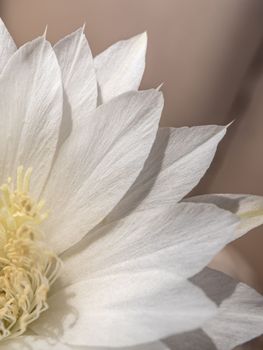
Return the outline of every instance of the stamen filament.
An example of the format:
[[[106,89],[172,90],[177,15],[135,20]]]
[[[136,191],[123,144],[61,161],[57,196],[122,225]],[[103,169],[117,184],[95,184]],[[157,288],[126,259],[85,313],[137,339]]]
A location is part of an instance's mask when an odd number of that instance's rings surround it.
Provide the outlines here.
[[[0,188],[0,298],[0,340],[15,337],[25,332],[29,324],[34,321],[48,308],[47,297],[50,287],[54,282],[58,276],[61,266],[61,262],[57,256],[44,245],[40,228],[42,221],[47,217],[47,213],[42,211],[46,202],[42,200],[35,202],[30,195],[30,182],[32,171],[32,167],[24,171],[23,165],[17,168],[16,187],[10,177],[5,185],[4,183]]]

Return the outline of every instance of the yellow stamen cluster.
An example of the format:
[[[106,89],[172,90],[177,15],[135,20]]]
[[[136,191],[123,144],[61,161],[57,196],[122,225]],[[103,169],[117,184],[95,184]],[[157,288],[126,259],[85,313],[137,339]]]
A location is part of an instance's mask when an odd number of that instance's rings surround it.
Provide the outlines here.
[[[47,294],[52,284],[57,277],[60,267],[60,261],[56,255],[46,248],[42,240],[42,235],[40,231],[40,225],[47,216],[47,214],[42,212],[44,201],[36,202],[31,198],[29,191],[31,173],[31,169],[24,171],[23,167],[19,167],[17,171],[17,180],[15,185],[10,177],[5,185],[0,186],[0,303],[0,340],[17,336],[25,332],[28,325],[38,318],[41,313],[47,309]]]

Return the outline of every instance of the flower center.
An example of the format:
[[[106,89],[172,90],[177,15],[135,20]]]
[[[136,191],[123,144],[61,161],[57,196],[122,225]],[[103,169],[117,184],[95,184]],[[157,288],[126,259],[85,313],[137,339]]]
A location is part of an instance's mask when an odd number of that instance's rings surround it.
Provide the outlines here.
[[[61,266],[61,263],[58,257],[44,245],[42,234],[40,230],[40,225],[47,216],[47,213],[43,212],[44,201],[36,202],[31,198],[29,191],[30,189],[30,180],[32,169],[24,170],[22,166],[17,169],[17,177],[15,185],[10,177],[7,182],[0,187],[0,339],[15,337],[25,332],[28,325],[38,318],[42,312],[47,309],[47,294],[52,284],[57,277]]]

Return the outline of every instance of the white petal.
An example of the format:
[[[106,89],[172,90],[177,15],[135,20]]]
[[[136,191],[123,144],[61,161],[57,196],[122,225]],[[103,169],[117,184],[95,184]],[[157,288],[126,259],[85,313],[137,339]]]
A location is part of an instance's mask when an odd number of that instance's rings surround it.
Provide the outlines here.
[[[65,345],[51,338],[51,339],[45,337],[37,336],[29,336],[23,335],[16,338],[8,340],[8,341],[1,343],[0,348],[0,350],[45,350],[49,349],[58,350],[85,350],[81,347],[78,347]]]
[[[50,208],[50,216],[45,231],[49,233],[48,239],[55,250],[61,252],[80,240],[86,233],[103,219],[121,199],[135,180],[141,170],[153,144],[156,134],[163,104],[162,94],[154,90],[141,92],[132,92],[122,95],[99,107],[92,116],[88,127],[77,134],[79,142],[75,149],[70,148],[71,140],[67,139],[64,145],[68,143],[69,147],[63,147],[52,170],[44,195]]]
[[[96,108],[97,100],[97,84],[95,70],[93,63],[93,60],[90,48],[82,29],[79,29],[59,41],[54,47],[62,73],[63,85],[65,90],[66,100],[64,108],[64,113],[68,114],[66,119],[72,119],[72,124],[73,130],[86,125],[88,114]]]
[[[47,334],[59,332],[62,341],[73,345],[112,346],[129,346],[154,341],[172,334],[196,328],[214,315],[216,309],[213,303],[205,297],[202,291],[187,281],[178,280],[173,274],[158,270],[154,270],[146,272],[108,275],[101,278],[95,278],[75,284],[50,297],[48,302],[50,307],[37,322],[32,324],[33,330],[40,334]]]
[[[182,204],[172,207],[162,207],[142,212],[134,213],[120,221],[109,224],[102,227],[89,236],[78,245],[62,257],[64,261],[64,272],[56,289],[74,282],[88,278],[92,274],[107,274],[110,268],[117,271],[137,271],[159,267],[169,271],[178,276],[189,277],[201,270],[227,242],[231,239],[238,221],[235,216],[213,205],[191,204]]]
[[[164,204],[174,203],[180,200],[198,183],[205,173],[213,158],[218,144],[226,132],[226,127],[218,126],[200,126],[202,127],[180,128],[175,129],[169,128],[163,128],[159,129],[156,140],[149,156],[141,173],[131,188],[107,219],[109,221],[115,220],[124,216],[136,207],[139,210],[150,208]]]
[[[118,348],[116,349],[131,350],[168,350],[170,349],[167,345],[162,342],[153,342],[155,343],[151,343],[135,346],[122,348]]]
[[[213,203],[223,209],[228,210],[240,217],[241,221],[236,233],[234,238],[235,240],[254,228],[263,224],[263,196],[258,196],[242,194],[211,194],[209,195],[204,195],[187,198],[188,202]]]
[[[218,350],[229,350],[262,334],[263,304],[263,297],[255,291],[247,286],[240,283],[230,298],[225,300],[220,306],[218,315],[209,322],[204,325],[203,329],[212,339],[216,345]]]
[[[0,74],[12,55],[14,54],[16,50],[16,46],[2,19],[0,17]]]
[[[49,43],[43,38],[38,38],[20,48],[9,60],[0,78],[0,153],[1,183],[6,180],[8,176],[14,176],[17,168],[20,165],[33,168],[33,193],[36,195],[40,193],[48,175],[56,147],[61,119],[62,109],[62,91],[61,76],[56,57]]]
[[[105,102],[116,96],[131,90],[137,90],[140,84],[145,66],[145,58],[147,42],[147,36],[145,32],[130,39],[121,41],[111,46],[99,55],[95,57],[94,61],[97,73],[97,77],[99,86],[101,102]]]
[[[207,268],[190,280],[203,290],[209,298],[219,305],[218,312],[214,318],[205,323],[201,329],[176,335],[164,341],[169,345],[171,349],[182,350],[229,350],[239,344],[246,342],[262,333],[262,323],[263,297],[247,286],[239,283],[228,276],[218,271]]]
[[[167,345],[160,341],[157,341],[157,342],[142,344],[142,345],[119,347],[112,347],[106,349],[117,350],[170,350],[170,349]],[[105,347],[85,347],[85,349],[91,350],[89,349],[100,350],[106,350]]]
[[[34,336],[22,335],[22,336],[15,338],[5,342],[0,346],[0,350],[46,350],[50,349],[55,350],[108,350],[104,347],[94,347],[67,345],[60,342],[54,339],[41,336]],[[160,342],[153,343],[131,347],[120,348],[114,348],[120,350],[170,350],[164,343]],[[111,348],[113,350],[115,349]]]

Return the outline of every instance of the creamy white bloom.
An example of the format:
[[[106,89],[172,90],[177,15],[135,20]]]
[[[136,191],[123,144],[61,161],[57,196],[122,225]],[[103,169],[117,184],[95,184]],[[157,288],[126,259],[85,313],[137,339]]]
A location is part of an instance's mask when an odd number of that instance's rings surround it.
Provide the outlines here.
[[[42,36],[16,50],[14,43],[3,23],[0,23],[0,94],[0,178],[2,195],[0,203],[0,321],[0,349],[87,349],[91,347],[134,347],[138,349],[167,349],[170,343],[157,341],[173,335],[181,335],[201,327],[218,349],[228,349],[232,344],[222,345],[222,340],[227,332],[222,325],[229,316],[226,311],[235,307],[235,316],[229,324],[234,329],[239,328],[239,313],[246,316],[255,314],[247,297],[241,298],[235,294],[220,305],[192,277],[200,272],[225,245],[250,229],[262,223],[262,198],[235,196],[236,206],[230,207],[210,196],[182,200],[204,175],[226,130],[225,126],[207,126],[188,128],[158,128],[163,105],[162,93],[156,90],[138,91],[145,64],[146,38],[145,34],[117,43],[93,59],[88,43],[81,29],[65,37],[53,47]],[[260,334],[261,317],[251,317],[254,328],[238,335],[235,344]],[[242,295],[251,295],[251,305],[263,303],[259,294],[242,285]],[[191,336],[184,344],[184,349],[191,348]],[[212,322],[223,331],[217,333]]]

